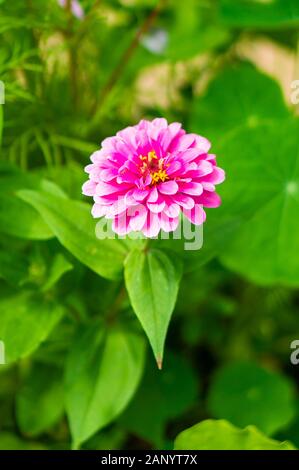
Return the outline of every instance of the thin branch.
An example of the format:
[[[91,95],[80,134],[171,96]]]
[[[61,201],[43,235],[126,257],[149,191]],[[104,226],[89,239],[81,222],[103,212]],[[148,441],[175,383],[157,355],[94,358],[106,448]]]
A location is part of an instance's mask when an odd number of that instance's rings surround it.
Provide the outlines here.
[[[77,105],[78,90],[77,69],[77,55],[76,46],[74,43],[73,25],[74,19],[72,11],[72,0],[67,0],[66,4],[66,8],[68,15],[68,26],[66,35],[70,42],[69,47],[69,73],[71,82],[71,86],[74,109]]]
[[[137,31],[133,39],[126,50],[124,52],[118,64],[112,73],[103,89],[99,99],[99,104],[102,105],[105,100],[121,76],[123,71],[132,57],[135,51],[139,44],[141,37],[149,30],[152,25],[167,1],[168,0],[159,0],[155,8],[151,12],[145,19],[143,23]]]

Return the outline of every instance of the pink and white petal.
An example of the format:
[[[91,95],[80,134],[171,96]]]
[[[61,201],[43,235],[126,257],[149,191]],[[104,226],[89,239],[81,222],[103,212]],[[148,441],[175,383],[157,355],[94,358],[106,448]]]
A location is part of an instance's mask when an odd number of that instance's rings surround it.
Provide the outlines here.
[[[224,170],[218,167],[214,167],[213,170],[213,172],[205,177],[204,179],[206,182],[210,182],[214,184],[218,184],[222,183],[225,179],[225,174]]]
[[[206,219],[206,214],[201,205],[197,204],[196,204],[193,209],[189,210],[183,209],[183,212],[189,221],[195,225],[201,225]]]
[[[96,194],[99,196],[105,196],[119,193],[123,192],[127,189],[125,184],[121,186],[116,184],[111,184],[103,182],[98,183],[96,189]]]
[[[127,234],[131,231],[129,224],[129,218],[126,213],[125,211],[124,213],[117,217],[113,219],[112,226],[112,230],[117,234],[121,236],[123,236]]]
[[[181,211],[180,207],[178,204],[174,203],[170,203],[164,210],[163,213],[167,216],[171,218],[175,218],[178,217]]]
[[[182,193],[195,196],[200,196],[203,192],[203,187],[201,183],[194,182],[190,182],[188,183],[180,183],[179,185],[179,189]]]
[[[161,229],[160,215],[154,213],[148,212],[146,221],[142,229],[143,234],[147,237],[150,238],[156,237],[159,233]]]
[[[144,205],[139,205],[134,208],[130,208],[127,213],[129,218],[129,222],[130,228],[134,231],[140,231],[143,227],[146,221],[147,217],[147,211]]]
[[[89,180],[83,184],[82,189],[82,193],[87,196],[94,196],[95,192],[96,192],[97,182],[90,180]]]
[[[182,162],[178,160],[174,160],[174,161],[170,163],[168,168],[167,169],[167,173],[168,175],[173,177],[178,175],[182,172],[182,168],[183,166]]]
[[[99,204],[95,203],[92,208],[91,213],[94,218],[98,218],[106,215],[108,207],[107,206],[103,206]]]
[[[164,118],[155,118],[152,122],[153,125],[159,127],[161,129],[166,129],[168,127],[168,123],[166,119]]]
[[[97,164],[101,162],[105,157],[105,153],[103,149],[99,150],[98,150],[91,154],[90,159],[92,162]]]
[[[212,183],[204,182],[200,183],[202,184],[203,189],[210,192],[214,192],[215,190],[216,189],[214,184]]]
[[[171,232],[176,230],[178,226],[179,222],[179,217],[171,218],[170,218],[164,213],[162,213],[161,216],[161,229],[165,232]]]
[[[173,202],[177,203],[180,206],[188,210],[193,208],[195,204],[194,199],[189,196],[188,196],[184,194],[180,193],[172,197]]]
[[[147,206],[150,211],[154,213],[161,213],[165,207],[165,201],[161,198],[157,201],[158,202],[152,203],[147,202]]]
[[[116,178],[118,174],[118,170],[114,168],[109,168],[111,169],[105,169],[100,171],[99,178],[101,180],[105,182],[109,182]]]
[[[151,190],[147,199],[147,202],[152,203],[156,202],[158,200],[159,196],[158,190],[157,189],[155,185]]]
[[[196,148],[188,148],[188,149],[181,152],[180,153],[179,155],[182,160],[186,163],[194,161],[196,158],[200,156],[200,151]]]
[[[194,144],[195,140],[195,135],[191,134],[184,134],[177,139],[171,144],[170,149],[171,152],[182,152],[186,150],[192,146]]]
[[[204,206],[210,208],[216,208],[220,206],[221,204],[221,199],[219,195],[217,193],[213,192],[204,191],[204,192],[199,198],[199,202]]]
[[[118,198],[114,203],[110,205],[106,213],[106,217],[110,219],[115,217],[126,211],[127,207],[124,196],[123,198]]]
[[[179,188],[177,183],[173,180],[169,181],[167,181],[158,185],[158,189],[160,193],[169,195],[173,195],[177,193]]]
[[[202,153],[208,153],[209,149],[211,148],[211,144],[209,140],[204,137],[197,135],[193,134],[195,138],[194,146]]]
[[[132,189],[127,192],[124,197],[127,207],[131,206],[135,206],[136,204],[136,199],[134,197],[134,191],[136,191]]]
[[[148,190],[144,190],[140,189],[136,188],[138,189],[133,190],[133,197],[135,200],[136,201],[140,202],[144,201],[144,200],[148,194]]]

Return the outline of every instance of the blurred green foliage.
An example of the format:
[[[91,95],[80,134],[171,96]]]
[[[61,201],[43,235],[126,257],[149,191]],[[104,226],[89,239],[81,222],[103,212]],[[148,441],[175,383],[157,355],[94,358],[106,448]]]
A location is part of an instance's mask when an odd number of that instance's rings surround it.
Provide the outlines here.
[[[173,448],[182,449],[291,449],[299,446],[298,370],[290,361],[290,343],[298,338],[299,222],[298,110],[284,99],[285,90],[275,78],[265,73],[240,50],[242,42],[265,40],[274,48],[283,48],[296,66],[299,19],[297,0],[252,1],[244,0],[80,0],[85,17],[74,17],[68,0],[64,8],[55,0],[1,0],[0,5],[0,78],[5,86],[5,104],[0,106],[0,340],[5,342],[6,365],[0,365],[0,449],[102,449]],[[228,177],[220,190],[223,201],[221,208],[209,211],[204,228],[204,244],[201,250],[186,251],[182,240],[151,240],[147,251],[140,240],[97,240],[89,203],[80,194],[85,177],[83,169],[92,153],[103,139],[144,117],[151,119],[157,115],[182,122],[186,129],[208,137]],[[158,370],[144,334],[144,329],[160,364],[169,326],[162,371]]]

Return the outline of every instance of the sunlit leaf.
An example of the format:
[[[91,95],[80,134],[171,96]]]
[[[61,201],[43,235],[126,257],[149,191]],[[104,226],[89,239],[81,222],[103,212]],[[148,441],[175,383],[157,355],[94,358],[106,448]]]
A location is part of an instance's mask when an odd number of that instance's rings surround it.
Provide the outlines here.
[[[169,254],[156,249],[145,249],[143,250],[133,250],[128,256],[125,263],[125,279],[127,288],[132,306],[140,322],[148,337],[159,367],[161,367],[163,358],[164,345],[168,327],[175,304],[182,272],[182,266],[180,261],[175,253]]]
[[[227,419],[237,426],[243,427],[252,423],[268,435],[272,435],[278,430],[287,426],[293,418],[295,413],[294,391],[290,382],[283,376],[269,371],[253,363],[240,362],[226,366],[218,371],[212,383],[208,400],[208,406],[210,411],[214,417]]]
[[[175,450],[295,450],[295,448],[290,442],[280,442],[270,439],[263,434],[255,426],[249,426],[244,429],[240,429],[234,426],[230,423],[224,420],[215,421],[211,420],[206,420],[180,433],[175,440]]]
[[[74,446],[77,447],[95,433],[114,420],[124,409],[132,397],[140,380],[143,369],[145,348],[143,339],[134,333],[116,328],[105,330],[102,324],[97,323],[84,330],[80,328],[69,355],[66,373],[66,405]]]

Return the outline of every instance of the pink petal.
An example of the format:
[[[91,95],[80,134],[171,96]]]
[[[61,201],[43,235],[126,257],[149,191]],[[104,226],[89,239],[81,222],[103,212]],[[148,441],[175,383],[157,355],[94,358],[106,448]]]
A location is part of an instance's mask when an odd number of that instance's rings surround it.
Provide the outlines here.
[[[176,230],[178,226],[179,222],[179,218],[178,217],[174,218],[170,218],[166,215],[163,212],[161,215],[161,229],[165,232],[171,232]]]
[[[201,204],[206,207],[212,208],[216,208],[220,206],[221,204],[221,200],[220,196],[216,193],[205,191],[204,192],[199,198],[198,197],[200,204]]]
[[[161,227],[160,216],[157,214],[148,212],[147,219],[142,229],[143,234],[147,237],[152,238],[157,236],[160,231]]]
[[[127,213],[129,217],[129,222],[130,228],[134,231],[140,231],[144,225],[147,218],[147,211],[144,205],[139,205],[134,208],[129,209]]]
[[[147,202],[147,206],[150,211],[154,213],[158,213],[162,212],[165,206],[165,201],[161,198],[159,198],[158,202],[152,203]]]
[[[180,206],[188,210],[193,208],[195,204],[194,199],[189,196],[180,193],[172,197],[172,200]]]
[[[186,217],[187,217],[189,221],[196,225],[201,225],[206,219],[206,214],[201,205],[197,204],[196,204],[193,209],[189,210],[183,209],[183,212]]]
[[[157,186],[153,187],[150,193],[148,199],[147,197],[147,202],[148,202],[152,203],[157,201],[159,196],[159,195],[158,191],[156,187]]]
[[[172,181],[168,181],[163,183],[160,183],[158,187],[159,192],[163,194],[167,194],[171,195],[176,194],[178,190],[178,186],[176,182],[173,179]]]
[[[145,199],[148,194],[148,190],[135,189],[133,192],[133,197],[134,197],[136,201],[140,201],[141,202]]]
[[[121,236],[123,236],[131,232],[129,225],[129,218],[126,213],[124,213],[120,215],[113,219],[112,226],[112,230],[116,233]]]
[[[103,206],[99,204],[95,203],[92,208],[92,212],[91,210],[92,215],[94,218],[98,218],[103,216],[106,215],[107,207],[108,206]]]
[[[171,218],[175,218],[178,217],[181,211],[180,207],[178,204],[172,203],[166,207],[163,212],[165,215]]]
[[[188,183],[181,183],[179,184],[179,188],[180,192],[191,195],[198,196],[202,194],[203,190],[202,184],[195,182],[190,182]]]
[[[82,193],[87,196],[92,196],[95,194],[96,190],[97,183],[95,181],[89,180],[88,181],[84,183],[82,189]]]

